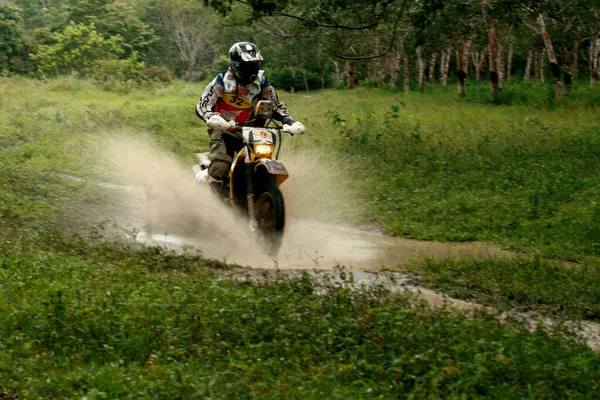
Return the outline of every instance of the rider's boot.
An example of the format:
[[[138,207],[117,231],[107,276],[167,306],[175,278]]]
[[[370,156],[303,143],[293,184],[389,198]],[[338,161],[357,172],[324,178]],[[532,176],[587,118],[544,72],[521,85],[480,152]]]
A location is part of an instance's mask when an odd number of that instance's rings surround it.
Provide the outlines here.
[[[226,203],[228,203],[228,194],[223,184],[223,181],[214,179],[214,178],[209,176],[208,182],[209,186],[215,195],[221,200]]]

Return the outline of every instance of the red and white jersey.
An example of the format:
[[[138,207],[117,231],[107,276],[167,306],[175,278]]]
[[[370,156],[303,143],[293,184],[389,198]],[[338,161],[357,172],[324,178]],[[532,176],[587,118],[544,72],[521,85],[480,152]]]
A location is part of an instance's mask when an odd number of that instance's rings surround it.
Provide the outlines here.
[[[294,122],[284,104],[280,102],[275,90],[270,84],[264,75],[264,71],[260,71],[256,79],[253,83],[246,85],[240,85],[232,71],[228,69],[229,70],[219,73],[205,89],[200,100],[196,106],[196,111],[199,117],[206,121],[213,115],[218,114],[228,120],[234,120],[238,123],[242,123],[248,121],[252,106],[256,100],[271,100],[274,106],[273,118],[289,125]]]

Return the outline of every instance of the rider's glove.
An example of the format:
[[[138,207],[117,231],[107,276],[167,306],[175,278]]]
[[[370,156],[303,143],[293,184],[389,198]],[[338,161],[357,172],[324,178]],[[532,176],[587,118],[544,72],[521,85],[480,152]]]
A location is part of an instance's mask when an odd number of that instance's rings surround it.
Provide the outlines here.
[[[228,121],[219,115],[213,115],[213,116],[209,118],[206,122],[207,126],[212,129],[217,130],[227,130],[230,128],[235,126],[235,122],[233,121]]]
[[[293,125],[289,125],[287,124],[283,125],[283,131],[286,132],[290,133],[292,135],[300,135],[304,134],[306,129],[304,125],[301,122],[297,121],[292,124]]]

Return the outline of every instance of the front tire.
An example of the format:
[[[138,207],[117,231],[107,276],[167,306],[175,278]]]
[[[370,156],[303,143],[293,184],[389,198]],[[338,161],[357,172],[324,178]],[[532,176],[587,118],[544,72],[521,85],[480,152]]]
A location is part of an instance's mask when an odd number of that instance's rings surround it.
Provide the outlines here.
[[[275,185],[271,183],[261,191],[255,204],[255,211],[257,227],[263,238],[267,252],[272,257],[276,256],[281,246],[285,224],[285,209],[283,196],[280,190]]]

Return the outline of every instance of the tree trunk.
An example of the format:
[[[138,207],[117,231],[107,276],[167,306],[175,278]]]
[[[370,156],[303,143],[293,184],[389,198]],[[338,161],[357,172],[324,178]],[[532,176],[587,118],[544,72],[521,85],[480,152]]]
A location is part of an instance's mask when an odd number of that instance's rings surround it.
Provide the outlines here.
[[[400,60],[395,48],[392,48],[391,55],[391,59],[389,63],[390,87],[391,85],[392,89],[396,89],[397,85],[397,81],[399,69]]]
[[[545,58],[546,50],[544,49],[541,50],[540,63],[540,79],[543,84],[545,81]]]
[[[291,93],[295,93],[296,75],[296,70],[292,66],[291,71],[292,82],[290,90]]]
[[[443,52],[444,56],[444,62],[442,68],[442,83],[443,87],[446,87],[448,78],[449,68],[452,52],[452,48],[453,47],[449,46],[446,52]]]
[[[599,70],[599,57],[598,57],[600,50],[600,38],[596,35],[590,40],[590,55],[589,59],[590,81],[590,87],[594,90],[596,87],[596,81]]]
[[[554,87],[554,95],[555,99],[560,100],[563,95],[563,90],[562,85],[560,79],[560,72],[558,63],[556,55],[554,51],[552,42],[545,22],[544,18],[541,13],[538,18],[538,23],[541,29],[542,38],[543,38],[550,65],[551,70],[553,79]]]
[[[533,54],[532,50],[529,50],[527,60],[525,72],[524,76],[524,80],[527,81],[530,79],[531,73],[531,66],[532,62]]]
[[[498,103],[498,94],[499,86],[498,82],[497,59],[496,57],[497,53],[497,31],[495,26],[493,26],[488,30],[489,54],[489,60],[490,82],[490,88],[491,98],[493,103]]]
[[[563,44],[561,47],[561,59],[563,66],[563,83],[564,81],[563,96],[565,97],[569,97],[571,92],[572,84],[572,76],[571,63],[569,57],[569,53],[567,47]]]
[[[379,65],[379,59],[376,59],[373,63],[372,72],[372,76],[373,86],[376,87],[378,86]]]
[[[445,88],[446,84],[445,79],[444,77],[445,73],[444,67],[445,69],[446,59],[446,53],[443,49],[441,52],[440,61],[440,81]]]
[[[501,90],[504,86],[505,78],[504,70],[505,72],[504,57],[504,45],[501,41],[497,47],[497,65],[496,65],[498,76],[498,86]]]
[[[540,80],[541,78],[541,69],[542,57],[539,50],[536,49],[535,52],[535,69],[534,73],[536,80]]]
[[[347,74],[347,85],[348,89],[353,89],[354,87],[355,69],[354,65],[354,61],[350,60],[348,60],[346,64]]]
[[[468,58],[470,49],[471,41],[461,38],[457,44],[457,65],[458,87],[458,93],[461,97],[466,95],[466,84],[468,72]]]
[[[306,92],[309,92],[309,86],[306,71],[307,70],[303,68],[302,70],[304,83]]]
[[[339,64],[337,61],[333,61],[335,68],[335,78],[336,84],[340,84],[341,80],[341,78]]]
[[[475,78],[477,82],[479,82],[481,78],[481,72],[479,66],[480,60],[480,56],[481,58],[480,52],[473,50],[471,53],[471,57],[473,66],[475,71]]]
[[[578,75],[578,70],[579,52],[580,42],[579,33],[576,33],[576,37],[575,37],[573,50],[571,54],[572,54],[572,61],[571,72],[573,81],[577,79]]]
[[[435,70],[437,55],[437,53],[434,53],[431,57],[429,64],[429,73],[428,80],[429,84],[432,84],[433,82]]]
[[[512,43],[511,43],[509,47],[509,50],[507,63],[506,82],[506,83],[510,82],[511,78],[512,78],[511,74],[512,66],[512,62],[514,51],[514,47]]]
[[[479,82],[481,81],[484,70],[486,58],[488,53],[488,49],[483,49],[482,52],[474,51],[472,53],[472,60],[475,71],[476,77],[476,81]]]
[[[407,94],[410,92],[410,74],[409,67],[408,58],[406,54],[404,54],[404,93]]]
[[[417,58],[418,77],[419,87],[420,92],[422,93],[424,92],[425,72],[425,65],[422,56],[422,47],[420,46],[416,48]]]

